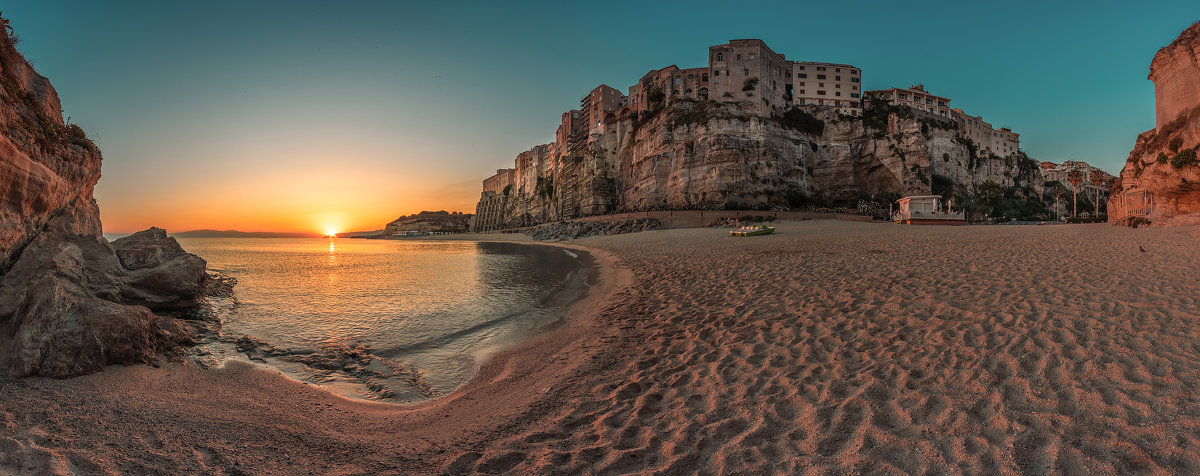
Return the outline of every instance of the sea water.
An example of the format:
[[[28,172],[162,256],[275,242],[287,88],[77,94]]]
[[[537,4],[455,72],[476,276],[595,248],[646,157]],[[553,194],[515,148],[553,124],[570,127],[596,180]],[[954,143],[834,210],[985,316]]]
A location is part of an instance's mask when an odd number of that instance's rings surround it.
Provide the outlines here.
[[[315,383],[350,397],[411,403],[449,393],[467,381],[489,355],[536,333],[563,316],[566,307],[586,289],[588,257],[554,247],[508,243],[416,240],[207,238],[178,240],[184,248],[208,260],[208,269],[236,278],[234,304],[220,311],[223,339],[227,342],[246,336],[263,341],[275,350],[257,356],[293,377]]]

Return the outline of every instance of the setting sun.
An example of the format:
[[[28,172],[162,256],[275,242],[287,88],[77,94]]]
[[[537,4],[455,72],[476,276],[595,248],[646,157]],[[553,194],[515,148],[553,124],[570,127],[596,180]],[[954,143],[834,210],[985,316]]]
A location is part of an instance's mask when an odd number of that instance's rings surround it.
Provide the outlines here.
[[[327,236],[331,237],[335,237],[338,232],[336,229],[332,228],[328,228],[325,233]]]

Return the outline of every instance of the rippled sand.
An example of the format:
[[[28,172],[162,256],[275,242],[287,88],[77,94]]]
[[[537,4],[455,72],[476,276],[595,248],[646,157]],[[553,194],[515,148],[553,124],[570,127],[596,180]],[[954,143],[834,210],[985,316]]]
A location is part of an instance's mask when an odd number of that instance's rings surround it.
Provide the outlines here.
[[[1200,472],[1200,249],[1195,229],[1130,229],[1099,225],[1023,227],[923,227],[827,221],[780,223],[777,235],[737,239],[712,229],[671,230],[577,240],[606,264],[603,282],[569,323],[495,359],[464,389],[436,402],[408,408],[348,401],[249,367],[206,372],[187,365],[112,368],[104,374],[66,381],[33,379],[0,384],[0,461],[12,468],[254,472],[501,472],[536,473],[706,472],[1039,473]]]

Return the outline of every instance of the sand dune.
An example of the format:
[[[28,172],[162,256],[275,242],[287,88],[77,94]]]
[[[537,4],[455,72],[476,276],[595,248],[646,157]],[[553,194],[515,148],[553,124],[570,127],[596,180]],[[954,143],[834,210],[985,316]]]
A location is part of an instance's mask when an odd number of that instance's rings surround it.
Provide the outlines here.
[[[466,389],[413,409],[348,401],[249,367],[207,372],[188,365],[112,368],[103,374],[65,381],[33,379],[0,383],[0,462],[12,469],[240,472],[433,472],[606,473],[648,472],[761,473],[1089,473],[1200,472],[1200,297],[1200,254],[1195,229],[1122,229],[1105,225],[1025,227],[926,227],[819,221],[780,224],[777,235],[736,239],[712,229],[669,230],[577,240],[607,265],[603,285],[567,324],[493,360]]]

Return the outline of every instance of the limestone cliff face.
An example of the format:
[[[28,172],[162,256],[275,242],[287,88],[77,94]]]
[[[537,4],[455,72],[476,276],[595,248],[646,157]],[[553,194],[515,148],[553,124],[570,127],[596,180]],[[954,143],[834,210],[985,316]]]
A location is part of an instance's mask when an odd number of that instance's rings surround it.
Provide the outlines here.
[[[1156,109],[1156,129],[1160,129],[1195,108],[1200,107],[1200,21],[1183,32],[1174,42],[1158,51],[1152,61],[1148,78],[1155,84]]]
[[[113,244],[104,239],[93,190],[101,175],[101,153],[79,127],[63,123],[58,95],[47,79],[36,72],[14,48],[7,35],[0,35],[0,174],[0,370],[17,376],[40,375],[63,377],[98,371],[110,363],[144,361],[158,350],[188,340],[184,326],[173,319],[156,316],[151,310],[185,310],[197,306],[206,275],[204,260],[183,251],[164,231],[152,229]]]
[[[1111,220],[1118,221],[1133,216],[1150,216],[1152,221],[1163,223],[1177,216],[1200,213],[1200,165],[1196,162],[1200,151],[1200,21],[1181,33],[1178,39],[1158,52],[1152,61],[1149,78],[1155,83],[1157,125],[1155,129],[1140,134],[1115,187],[1109,203]]]
[[[913,115],[891,117],[885,130],[867,128],[862,120],[840,117],[831,109],[812,108],[808,112],[824,126],[801,131],[783,121],[742,114],[738,109],[700,102],[689,109],[669,109],[639,123],[632,119],[612,121],[578,156],[565,158],[540,177],[525,177],[518,167],[517,186],[507,203],[506,224],[519,226],[573,217],[617,212],[668,209],[724,208],[733,206],[766,207],[786,203],[796,196],[821,197],[828,200],[853,201],[862,193],[874,195],[930,194],[938,180],[943,187],[967,189],[988,181],[1025,189],[1029,195],[1041,196],[1043,183],[1034,161],[1025,157],[979,157],[948,121]],[[523,184],[544,183],[531,191]]]

